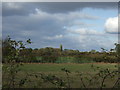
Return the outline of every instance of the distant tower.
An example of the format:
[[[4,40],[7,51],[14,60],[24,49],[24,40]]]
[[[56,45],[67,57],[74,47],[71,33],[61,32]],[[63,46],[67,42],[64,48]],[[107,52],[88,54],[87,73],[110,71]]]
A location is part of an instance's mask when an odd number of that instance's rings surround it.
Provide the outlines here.
[[[63,51],[63,48],[61,43],[60,46],[60,50]]]

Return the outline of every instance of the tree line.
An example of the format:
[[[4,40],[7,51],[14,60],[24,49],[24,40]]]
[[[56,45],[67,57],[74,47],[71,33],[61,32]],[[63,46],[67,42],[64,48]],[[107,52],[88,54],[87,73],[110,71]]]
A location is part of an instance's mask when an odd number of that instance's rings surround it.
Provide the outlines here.
[[[118,53],[120,49],[120,44],[115,43],[115,48],[108,51],[106,49],[102,48],[101,49],[102,51],[91,50],[91,51],[82,52],[78,50],[67,49],[63,49],[62,43],[59,48],[57,48],[49,47],[41,48],[37,49],[39,48],[34,49],[30,48],[25,48],[26,43],[27,43],[31,44],[31,40],[29,39],[28,39],[25,44],[23,41],[17,41],[13,40],[8,36],[7,38],[2,41],[2,45],[3,63],[10,61],[8,60],[9,56],[15,56],[16,52],[19,51],[18,53],[17,53],[20,58],[16,60],[18,61],[16,62],[31,63],[60,63],[67,62],[65,63],[69,62],[73,63],[92,62],[103,62],[116,63],[120,60],[118,60],[118,55],[119,57]],[[18,47],[19,45],[19,49]]]

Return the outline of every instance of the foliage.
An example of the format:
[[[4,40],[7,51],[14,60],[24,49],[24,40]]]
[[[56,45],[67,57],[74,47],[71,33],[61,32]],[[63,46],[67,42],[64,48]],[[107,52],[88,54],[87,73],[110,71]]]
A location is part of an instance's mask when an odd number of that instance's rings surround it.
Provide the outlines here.
[[[60,50],[63,51],[62,43],[60,46]]]
[[[18,72],[20,71],[19,66],[22,65],[20,62],[22,58],[21,56],[20,58],[20,51],[24,49],[26,44],[27,44],[31,43],[30,39],[26,41],[25,45],[23,42],[24,41],[17,41],[13,40],[8,36],[5,40],[4,42],[3,40],[3,46],[2,44],[3,52],[3,61],[6,65],[7,66],[3,68],[3,73],[7,74],[7,82],[3,87],[11,88],[15,88],[16,84],[16,83],[15,79]]]
[[[58,53],[56,53],[54,49],[49,47],[46,47],[44,51],[43,49],[42,56],[42,61],[43,63],[46,62],[54,63],[57,59],[58,57],[57,58]]]
[[[102,50],[101,52],[94,50],[92,50],[88,52],[81,52],[78,50],[64,49],[63,51],[63,47],[64,46],[60,45],[60,48],[55,48],[49,47],[37,49],[38,48],[34,49],[30,48],[25,48],[23,42],[21,41],[16,42],[15,40],[12,40],[12,43],[9,42],[10,36],[9,39],[7,37],[3,42],[3,64],[7,59],[8,61],[8,57],[15,54],[16,52],[16,50],[18,50],[20,54],[18,55],[23,59],[19,59],[18,63],[19,62],[30,63],[88,63],[95,62],[116,63],[119,61],[118,59],[120,55],[118,55],[120,50],[119,51],[120,44],[115,44],[116,48],[109,51],[103,48],[101,48]],[[20,46],[20,50],[14,48],[18,48],[17,44],[18,42]],[[11,44],[14,43],[15,47],[11,46],[10,44]],[[26,41],[29,43],[31,43],[29,38],[29,40]]]
[[[77,88],[102,88],[100,89],[105,88],[109,88],[107,87],[115,88],[119,87],[119,81],[118,77],[117,77],[119,73],[117,69],[112,70],[112,69],[105,67],[105,68],[97,66],[96,64],[91,64],[87,66],[89,66],[89,68],[87,72],[81,71],[77,70],[79,71],[73,72],[69,67],[69,69],[63,66],[63,68],[61,68],[62,74],[62,75],[57,74],[51,71],[50,73],[41,72],[37,71],[39,72],[34,72],[32,71],[28,73],[28,72],[23,74],[22,76],[20,75],[19,78],[21,78],[21,79],[14,81],[19,84],[14,87],[19,87],[26,88],[24,87],[30,88],[28,87],[38,88],[45,87],[47,85],[49,89],[49,87],[56,88],[71,88],[76,87],[72,85],[77,84],[78,84]],[[93,70],[94,73],[90,72],[89,71],[89,70]],[[110,84],[107,83],[111,82],[110,83]],[[17,74],[19,75],[19,74],[21,73]]]

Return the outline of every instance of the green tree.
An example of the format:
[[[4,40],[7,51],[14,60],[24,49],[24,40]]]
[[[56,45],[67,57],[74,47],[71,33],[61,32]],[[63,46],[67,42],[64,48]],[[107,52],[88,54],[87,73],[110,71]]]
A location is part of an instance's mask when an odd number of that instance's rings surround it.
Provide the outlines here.
[[[60,50],[63,51],[63,47],[61,43],[60,48]]]
[[[3,60],[6,60],[4,61],[5,65],[3,68],[3,73],[6,73],[8,77],[7,77],[6,81],[7,79],[5,86],[5,87],[10,88],[15,88],[16,84],[17,84],[15,80],[18,72],[20,70],[19,67],[21,65],[20,60],[24,58],[20,57],[20,51],[24,49],[25,49],[25,45],[30,44],[31,43],[30,39],[28,40],[24,43],[22,42],[24,41],[20,41],[12,40],[9,36],[4,40],[3,41],[3,46],[2,47],[4,51],[3,52]],[[4,79],[3,80],[4,82]]]
[[[116,54],[120,54],[120,44],[115,43],[115,51],[118,53]]]
[[[42,55],[41,53],[42,57],[42,62],[48,62],[53,63],[57,60],[58,56],[58,52],[53,48],[51,47],[47,47],[43,49],[42,50]]]
[[[96,50],[91,50],[90,52],[92,53],[96,53]]]

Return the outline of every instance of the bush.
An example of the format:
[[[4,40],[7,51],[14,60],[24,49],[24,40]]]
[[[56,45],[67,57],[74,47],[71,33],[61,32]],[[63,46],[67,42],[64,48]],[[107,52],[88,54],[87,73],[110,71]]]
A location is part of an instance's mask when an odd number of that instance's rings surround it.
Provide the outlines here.
[[[41,61],[43,62],[41,63],[55,63],[55,62],[57,59],[57,57],[55,56],[43,56]]]

